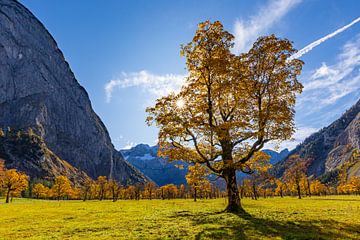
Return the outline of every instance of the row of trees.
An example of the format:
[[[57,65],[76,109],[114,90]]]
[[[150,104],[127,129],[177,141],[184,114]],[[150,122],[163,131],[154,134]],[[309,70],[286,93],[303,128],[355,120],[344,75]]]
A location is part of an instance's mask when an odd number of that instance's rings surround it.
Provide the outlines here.
[[[119,199],[129,199],[133,200],[146,199],[159,199],[192,198],[196,201],[197,198],[220,198],[226,196],[226,192],[221,191],[219,187],[209,181],[208,178],[209,171],[203,166],[197,164],[189,167],[189,171],[186,177],[189,186],[182,185],[178,186],[170,184],[164,186],[158,187],[152,182],[142,185],[137,185],[123,186],[113,180],[109,180],[103,176],[99,176],[96,181],[88,179],[79,187],[73,187],[67,176],[58,176],[51,187],[47,186],[42,183],[37,183],[31,186],[30,196],[40,199],[82,199],[83,201],[96,199],[99,200],[111,199],[115,202]],[[302,196],[340,194],[360,194],[360,178],[354,176],[344,183],[340,184],[336,187],[324,184],[317,180],[310,180],[298,167],[288,171],[283,179],[276,179],[259,170],[248,178],[243,179],[239,187],[240,198],[249,197],[256,200],[260,197],[289,196]],[[6,196],[6,204],[14,197],[17,197],[29,187],[28,177],[24,174],[17,171],[15,169],[5,170],[0,160],[0,192]]]
[[[94,199],[102,200],[107,199],[111,199],[116,202],[119,199],[159,199],[192,198],[196,201],[199,198],[217,198],[227,196],[227,192],[222,192],[219,187],[219,180],[212,184],[209,180],[210,170],[205,166],[198,163],[188,167],[188,172],[186,176],[187,185],[176,186],[173,184],[158,187],[152,182],[142,185],[123,186],[116,181],[100,175],[96,180],[86,179],[82,184],[82,186],[74,187],[70,181],[66,176],[58,176],[52,185],[40,183],[31,184],[29,188],[29,179],[26,175],[13,169],[6,170],[4,166],[4,161],[0,161],[0,194],[5,195],[7,204],[14,197],[20,196],[28,187],[31,197],[45,199],[83,199],[84,201]],[[276,178],[272,175],[270,170],[272,166],[269,162],[269,156],[263,153],[251,159],[249,166],[252,170],[251,174],[242,180],[238,189],[241,198],[248,197],[255,199],[260,197],[285,196],[298,196],[299,200],[302,196],[341,194],[360,194],[360,176],[344,177],[345,173],[340,173],[338,177],[339,185],[329,184],[324,184],[320,180],[307,176],[307,167],[310,161],[303,160],[297,155],[293,155],[288,159],[286,169],[281,179]],[[354,152],[356,158],[359,152]]]
[[[35,184],[32,188],[32,196],[36,198],[45,199],[82,199],[83,201],[96,199],[102,201],[100,200],[110,199],[114,201],[114,202],[120,199],[124,200],[127,199],[131,200],[150,199],[167,199],[199,197],[202,198],[216,198],[223,197],[226,195],[218,188],[209,182],[206,184],[196,185],[196,187],[190,187],[183,185],[177,186],[173,184],[169,184],[159,187],[158,187],[152,182],[147,183],[144,185],[137,184],[137,185],[124,186],[113,180],[109,180],[103,176],[99,176],[96,181],[90,180],[86,180],[84,184],[80,187],[72,187],[69,180],[64,176],[60,176],[55,179],[54,185],[52,187],[48,187],[41,183]]]
[[[270,196],[297,196],[300,200],[302,196],[321,195],[344,194],[360,194],[360,177],[352,176],[350,177],[341,173],[342,169],[341,169],[337,179],[338,184],[334,184],[333,182],[323,183],[319,180],[307,175],[307,170],[311,160],[302,159],[299,155],[293,155],[286,161],[286,169],[283,174],[283,176],[279,179],[273,176],[269,170],[272,166],[265,157],[256,160],[251,166],[253,170],[252,174],[243,180],[239,188],[241,197],[250,197],[256,200],[260,195],[265,197]],[[353,156],[357,157],[357,151],[355,151]]]
[[[300,200],[304,196],[311,196],[313,195],[320,196],[344,194],[360,194],[360,177],[352,176],[346,183],[338,185],[337,187],[330,184],[325,184],[318,180],[312,180],[305,176],[297,180],[293,179],[289,180],[272,179],[265,183],[257,184],[250,178],[244,179],[240,185],[239,188],[241,198],[248,197],[255,199],[262,197],[267,198],[265,197],[281,196],[279,197],[290,196],[297,196]]]
[[[19,172],[15,169],[5,169],[4,162],[0,158],[0,196],[3,195],[6,197],[6,203],[10,202],[12,198],[21,196],[25,190],[29,190],[29,196],[40,199],[83,199],[84,201],[94,199],[102,200],[107,199],[111,199],[116,202],[119,199],[132,199],[136,200],[143,199],[163,199],[186,198],[192,198],[196,201],[197,198],[217,198],[226,196],[220,189],[210,182],[207,177],[209,172],[202,165],[197,165],[189,167],[189,172],[187,176],[188,186],[183,185],[177,186],[173,184],[168,184],[164,186],[158,187],[152,182],[147,183],[144,185],[136,184],[138,185],[123,186],[113,179],[108,180],[106,176],[99,176],[96,180],[86,179],[81,186],[75,187],[66,176],[60,176],[56,177],[52,185],[46,184],[40,182],[33,184],[29,183],[29,178],[26,174]]]

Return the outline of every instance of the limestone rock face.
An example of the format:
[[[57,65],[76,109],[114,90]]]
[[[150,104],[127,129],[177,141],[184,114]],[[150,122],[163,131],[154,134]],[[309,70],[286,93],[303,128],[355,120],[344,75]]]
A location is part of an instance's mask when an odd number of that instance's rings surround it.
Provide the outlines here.
[[[325,164],[326,171],[333,171],[343,164],[351,159],[353,154],[356,149],[359,150],[360,148],[360,112],[358,112],[356,116],[345,129],[336,139],[334,144],[334,148],[330,151],[327,157]],[[354,164],[348,169],[349,175],[355,175],[360,176],[360,169],[358,165],[360,166],[360,160],[358,163],[354,158]]]
[[[349,176],[355,175],[360,176],[360,159],[352,157],[356,151],[359,151],[360,147],[360,100],[348,110],[337,120],[328,126],[315,133],[306,139],[292,151],[291,151],[289,156],[296,154],[299,154],[302,158],[311,160],[308,169],[308,175],[311,176],[317,177],[328,174],[330,176],[332,172],[335,172],[345,165],[343,164],[347,162],[348,172]],[[278,176],[281,176],[285,169],[288,167],[287,158],[283,161],[278,163],[275,168]]]
[[[66,176],[75,186],[79,186],[84,183],[86,179],[89,179],[86,173],[75,168],[65,161],[56,156],[46,145],[42,138],[31,131],[12,131],[0,132],[0,161],[5,161],[6,168],[11,169],[16,169],[27,174],[30,178],[30,181],[36,182],[41,179],[42,180],[53,182],[58,175]]]
[[[117,179],[123,182],[143,182],[147,179],[138,171],[123,159],[122,155],[114,149],[105,126],[93,110],[87,93],[83,87],[79,84],[55,41],[46,29],[32,13],[15,0],[0,0],[0,127],[4,128],[9,127],[16,129],[25,129],[30,127],[45,140],[46,144],[56,155],[70,163],[75,167],[84,171],[93,178],[103,175]]]

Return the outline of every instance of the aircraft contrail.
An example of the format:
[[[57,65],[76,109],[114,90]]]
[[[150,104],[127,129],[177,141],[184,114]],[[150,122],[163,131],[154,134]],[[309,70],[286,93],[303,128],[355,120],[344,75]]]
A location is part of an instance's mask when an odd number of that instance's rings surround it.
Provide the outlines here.
[[[303,55],[310,51],[315,47],[319,45],[327,40],[344,31],[349,28],[353,25],[360,21],[360,17],[357,18],[350,23],[329,34],[317,40],[306,46],[300,50],[296,53],[289,57],[288,60],[293,60],[291,59],[299,58]]]

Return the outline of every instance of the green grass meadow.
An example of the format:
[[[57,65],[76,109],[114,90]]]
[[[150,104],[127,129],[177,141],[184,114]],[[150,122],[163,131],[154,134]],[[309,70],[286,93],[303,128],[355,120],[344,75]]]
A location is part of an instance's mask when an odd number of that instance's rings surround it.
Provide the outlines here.
[[[10,204],[0,204],[0,239],[360,239],[360,196],[329,196],[298,199],[289,197],[283,198],[270,198],[257,200],[243,199],[242,204],[249,215],[243,216],[222,212],[226,204],[224,199],[192,201],[193,200],[122,200],[114,203],[110,201],[50,201],[23,199],[16,199]]]

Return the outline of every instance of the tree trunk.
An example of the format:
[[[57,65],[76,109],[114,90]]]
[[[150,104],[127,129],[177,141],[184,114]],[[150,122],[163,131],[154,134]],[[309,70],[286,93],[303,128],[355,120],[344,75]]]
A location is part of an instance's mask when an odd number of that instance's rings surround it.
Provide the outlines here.
[[[86,190],[84,196],[83,201],[85,202],[87,198],[87,192]]]
[[[252,186],[253,191],[254,199],[257,200],[257,195],[256,186],[254,183]]]
[[[301,193],[300,186],[298,183],[297,186],[298,198],[301,199]]]
[[[240,202],[240,198],[238,189],[236,179],[235,169],[229,169],[224,172],[224,177],[226,182],[228,198],[228,205],[225,210],[229,212],[244,212],[243,208],[241,206]]]
[[[194,191],[194,202],[198,201],[197,200],[197,189],[195,186]]]
[[[6,203],[9,203],[10,191],[11,190],[8,190],[6,196]]]

